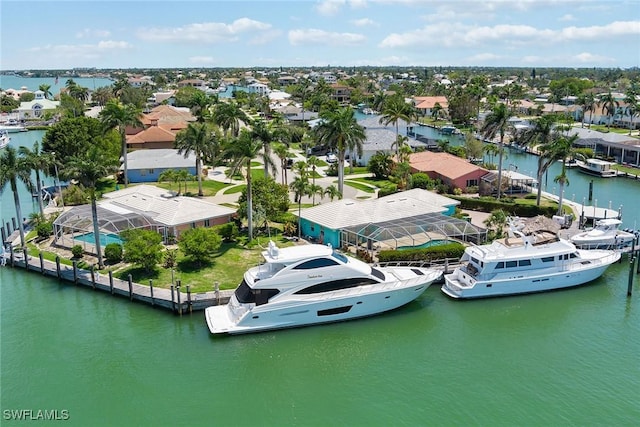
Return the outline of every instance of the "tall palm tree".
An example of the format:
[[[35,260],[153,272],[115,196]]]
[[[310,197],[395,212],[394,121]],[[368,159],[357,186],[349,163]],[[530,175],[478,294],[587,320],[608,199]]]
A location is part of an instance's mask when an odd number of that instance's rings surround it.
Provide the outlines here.
[[[297,92],[301,99],[302,113],[303,127],[306,127],[305,108],[305,101],[308,96],[313,90],[312,83],[309,79],[303,78],[299,83]]]
[[[51,89],[51,85],[46,84],[42,84],[40,85],[39,86],[39,90],[43,92],[44,94],[45,99],[52,99],[53,97],[53,95],[50,89]]]
[[[158,181],[159,183],[168,181],[170,182],[177,183],[178,181],[178,176],[176,170],[172,169],[167,169],[160,173],[158,177]],[[171,186],[170,184],[170,188],[171,190]]]
[[[520,136],[520,140],[522,144],[536,149],[538,153],[537,177],[538,185],[536,203],[539,207],[541,201],[542,185],[542,177],[555,160],[552,155],[553,151],[550,148],[558,136],[556,128],[556,124],[558,120],[558,116],[553,114],[545,115],[534,121],[533,127],[526,129]]]
[[[75,179],[85,187],[89,192],[91,203],[94,240],[99,268],[103,268],[103,263],[100,239],[100,230],[96,199],[96,187],[99,180],[112,173],[116,170],[117,164],[113,159],[97,146],[93,146],[86,153],[80,153],[68,160],[64,174],[69,179]]]
[[[314,192],[312,195],[313,199],[312,198],[312,202],[315,206],[315,196],[317,192],[315,192],[317,190],[316,185],[316,175],[317,175],[316,171],[317,169],[320,165],[321,164],[319,159],[315,156],[311,156],[306,160],[307,165],[311,168],[312,186],[314,187]]]
[[[396,129],[396,141],[399,136],[399,121],[405,121],[408,125],[416,116],[415,109],[410,104],[406,103],[402,97],[398,96],[391,97],[384,103],[379,121],[379,123],[386,125],[393,123]],[[396,155],[398,155],[398,147],[396,150]]]
[[[269,177],[269,169],[271,169],[274,179],[276,175],[276,166],[271,156],[271,145],[276,139],[275,135],[268,123],[263,120],[257,120],[252,123],[251,130],[251,134],[253,138],[259,140],[262,144],[262,158],[264,169],[264,175],[265,179]]]
[[[124,186],[128,187],[128,164],[127,155],[126,126],[138,127],[142,126],[141,120],[142,114],[141,109],[132,104],[124,105],[116,99],[113,99],[108,102],[100,113],[99,118],[103,125],[106,131],[115,129],[119,132],[121,141],[121,153],[123,158],[124,174]]]
[[[610,129],[611,122],[614,115],[615,115],[616,111],[620,104],[618,100],[612,94],[611,89],[607,94],[601,95],[600,99],[598,103],[603,109],[607,116],[608,117],[607,128]]]
[[[640,104],[638,101],[637,96],[634,90],[628,90],[625,95],[624,101],[626,105],[625,108],[625,115],[629,116],[629,135],[631,135],[633,128],[633,119],[639,112],[640,108]]]
[[[196,157],[196,172],[198,184],[198,196],[202,197],[204,195],[202,185],[202,162],[207,153],[211,150],[213,134],[209,129],[207,125],[203,123],[189,123],[186,129],[181,131],[176,135],[175,146],[179,154],[183,154],[186,159],[193,152]]]
[[[274,148],[274,152],[280,160],[281,164],[281,178],[282,184],[287,185],[287,161],[291,156],[291,152],[288,151],[288,146],[282,143],[277,143]]]
[[[574,134],[570,136],[560,136],[554,141],[549,149],[551,152],[551,157],[557,160],[562,160],[562,166],[561,173],[554,178],[554,182],[559,183],[559,200],[558,215],[561,215],[563,211],[563,204],[564,186],[569,184],[569,180],[566,173],[566,160],[576,155],[576,152],[574,148],[574,144],[578,139],[578,134]]]
[[[17,185],[18,181],[22,182],[30,192],[34,189],[31,179],[31,169],[22,156],[20,156],[15,148],[11,146],[7,146],[0,153],[0,193],[3,192],[8,183],[14,196],[14,203],[19,226],[20,241],[23,248],[25,247],[25,242],[24,227]]]
[[[344,163],[346,150],[348,149],[352,152],[356,152],[361,156],[363,143],[366,139],[365,129],[356,121],[353,109],[349,108],[339,108],[333,111],[328,111],[323,114],[323,121],[315,128],[318,142],[325,145],[337,153],[338,161],[338,190],[343,194],[344,180]]]
[[[250,120],[249,118],[236,101],[232,100],[227,102],[220,102],[215,105],[212,111],[211,118],[212,122],[220,127],[226,136],[238,137],[241,123],[248,124]]]
[[[40,145],[37,140],[34,144],[32,150],[24,146],[19,147],[19,153],[23,158],[26,166],[35,171],[36,179],[36,192],[38,195],[38,202],[40,214],[44,218],[44,206],[42,196],[42,182],[40,178],[40,171],[43,171],[46,176],[46,172],[53,164],[54,159],[51,154],[40,151]]]
[[[582,111],[582,116],[581,127],[585,128],[584,125],[586,114],[586,112],[589,112],[589,123],[591,123],[592,116],[597,104],[596,100],[593,93],[585,93],[580,96],[578,102],[581,107]]]
[[[248,235],[249,241],[253,240],[253,215],[251,179],[251,162],[259,153],[262,148],[261,142],[252,138],[251,132],[247,129],[242,129],[237,138],[232,138],[227,144],[225,152],[225,157],[232,160],[232,174],[236,173],[244,166],[246,170],[247,192],[247,205]]]
[[[198,123],[204,123],[206,119],[210,113],[210,107],[217,102],[217,95],[213,97],[206,94],[198,89],[193,95],[190,101],[192,114],[196,117]]]
[[[492,110],[486,117],[480,131],[484,138],[492,140],[499,134],[499,153],[498,174],[497,197],[499,199],[501,198],[502,176],[503,149],[504,143],[504,136],[509,127],[508,118],[509,120],[511,114],[509,109],[504,103],[497,103]]]
[[[295,199],[298,203],[298,238],[301,238],[301,211],[302,197],[305,195],[310,193],[310,185],[306,176],[302,175],[300,176],[296,176],[289,186],[295,195]]]

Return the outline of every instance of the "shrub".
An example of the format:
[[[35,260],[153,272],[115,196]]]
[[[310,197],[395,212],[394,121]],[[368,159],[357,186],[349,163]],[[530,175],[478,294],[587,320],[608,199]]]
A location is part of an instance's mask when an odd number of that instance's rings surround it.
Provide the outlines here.
[[[89,200],[89,195],[82,186],[78,185],[71,185],[66,189],[62,191],[63,195],[64,204],[68,206],[79,205],[86,204]]]
[[[81,245],[77,244],[79,245],[74,245],[71,250],[72,253],[74,258],[82,258],[84,251]]]
[[[237,225],[233,222],[229,222],[220,226],[218,230],[219,235],[223,238],[225,242],[231,242],[235,240],[239,234],[239,230]]]
[[[412,176],[412,188],[419,188],[428,190],[432,190],[436,185],[435,181],[430,178],[427,174],[423,173],[414,173]]]
[[[380,188],[378,192],[378,197],[382,197],[388,195],[398,192],[398,188],[396,184],[389,184]]]
[[[401,261],[426,261],[430,262],[434,260],[449,258],[454,258],[458,259],[463,255],[465,247],[462,244],[455,242],[447,244],[439,245],[424,248],[408,249],[399,251],[397,250],[381,250],[378,256],[380,262]]]
[[[45,239],[49,237],[53,232],[53,224],[50,222],[39,222],[36,226],[36,230],[38,238],[41,239]]]
[[[117,243],[110,243],[106,245],[104,252],[105,257],[108,263],[112,264],[116,264],[122,260],[123,250],[121,245]]]
[[[177,256],[178,252],[177,249],[167,249],[164,254],[163,261],[163,267],[166,268],[172,268],[176,266],[177,262]]]
[[[297,233],[297,226],[295,222],[285,222],[283,228],[283,234],[287,236],[295,236]]]

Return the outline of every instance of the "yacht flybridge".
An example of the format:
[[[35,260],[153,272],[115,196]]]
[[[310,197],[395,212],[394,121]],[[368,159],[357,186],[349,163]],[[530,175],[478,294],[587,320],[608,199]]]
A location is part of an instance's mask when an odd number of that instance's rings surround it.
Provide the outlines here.
[[[442,273],[433,269],[406,267],[375,267],[341,253],[328,246],[316,244],[279,248],[271,241],[267,250],[263,251],[264,263],[245,272],[243,280],[227,305],[209,307],[204,311],[208,327],[212,334],[238,334],[340,321],[369,316],[400,307],[419,297]]]
[[[464,265],[455,269],[453,273],[445,275],[445,283],[441,288],[444,293],[454,298],[476,298],[531,293],[578,286],[596,279],[602,275],[609,265],[619,260],[621,252],[610,250],[579,250],[569,241],[559,238],[555,233],[544,231],[526,235],[519,230],[517,225],[512,223],[509,237],[497,240],[490,244],[467,247],[461,261]]]

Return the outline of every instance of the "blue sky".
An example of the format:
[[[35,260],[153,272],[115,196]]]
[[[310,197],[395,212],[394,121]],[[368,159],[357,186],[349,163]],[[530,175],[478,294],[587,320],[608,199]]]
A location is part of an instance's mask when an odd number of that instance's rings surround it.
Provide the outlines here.
[[[504,0],[498,1],[418,0],[222,1],[68,1],[0,0],[0,69],[61,69],[77,67],[115,68],[258,67],[299,66],[479,66],[558,67],[636,67],[640,65],[640,0],[575,1],[571,0]]]

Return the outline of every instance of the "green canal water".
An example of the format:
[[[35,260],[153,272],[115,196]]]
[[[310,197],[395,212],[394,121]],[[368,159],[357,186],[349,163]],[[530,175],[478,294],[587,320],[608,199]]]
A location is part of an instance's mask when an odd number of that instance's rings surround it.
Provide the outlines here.
[[[448,299],[435,284],[410,305],[381,316],[344,323],[225,338],[211,338],[201,312],[181,317],[121,298],[6,267],[0,268],[0,401],[3,425],[25,425],[24,421],[9,420],[13,411],[36,418],[39,411],[57,411],[63,425],[92,426],[306,425],[321,426],[523,425],[638,426],[640,411],[640,276],[636,276],[633,297],[626,297],[629,264],[626,257],[622,263],[611,266],[599,280],[582,287],[558,292],[465,302]],[[640,213],[640,187],[636,181],[616,180],[619,191],[631,217]],[[3,221],[14,217],[12,194],[8,191],[1,195]],[[28,195],[22,195],[25,216],[34,207]],[[17,137],[29,141],[42,136],[33,131]]]

